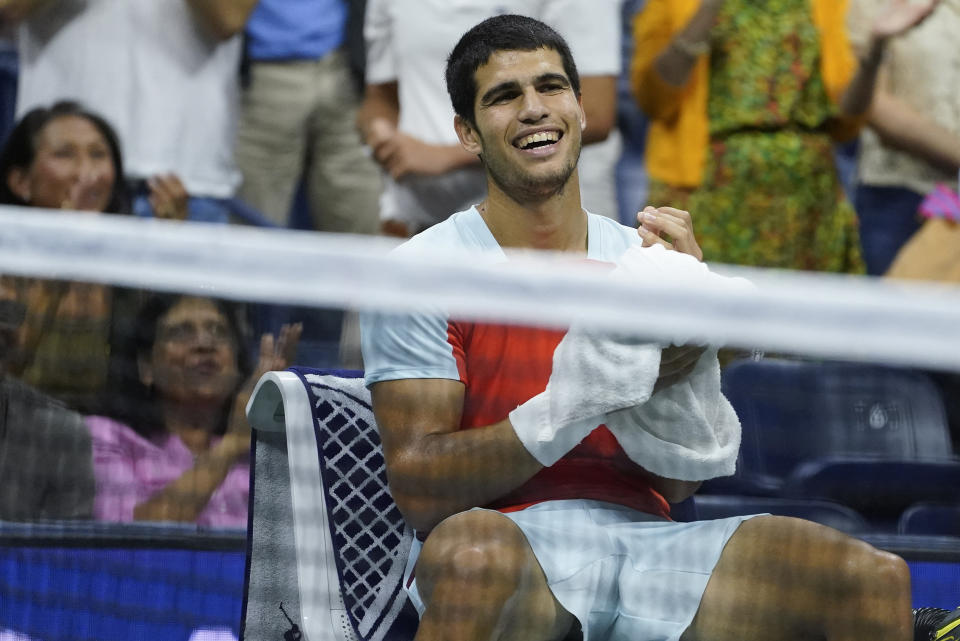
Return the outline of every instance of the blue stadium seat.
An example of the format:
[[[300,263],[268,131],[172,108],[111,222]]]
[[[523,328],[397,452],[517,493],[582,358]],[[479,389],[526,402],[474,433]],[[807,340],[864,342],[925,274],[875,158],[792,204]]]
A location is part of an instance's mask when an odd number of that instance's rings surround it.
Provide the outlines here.
[[[898,460],[891,458],[863,457],[827,457],[808,461],[798,466],[786,481],[783,488],[784,496],[796,498],[816,498],[836,501],[856,509],[880,526],[893,529],[900,514],[912,504],[923,501],[955,501],[960,487],[960,460]]]
[[[931,535],[960,537],[960,502],[948,503],[941,503],[923,502],[911,506],[904,511],[899,519],[898,532],[905,535]]]
[[[828,526],[851,535],[859,535],[871,531],[870,526],[864,517],[851,508],[834,502],[818,500],[728,495],[696,495],[693,502],[696,519],[709,520],[724,518],[731,516],[764,513],[801,518]]]
[[[828,456],[878,457],[902,460],[945,460],[951,456],[951,444],[945,410],[939,391],[932,381],[922,373],[868,364],[763,359],[736,361],[725,368],[722,377],[723,391],[738,413],[743,427],[743,437],[736,476],[709,482],[706,489],[713,492],[780,496],[786,480],[802,462]]]

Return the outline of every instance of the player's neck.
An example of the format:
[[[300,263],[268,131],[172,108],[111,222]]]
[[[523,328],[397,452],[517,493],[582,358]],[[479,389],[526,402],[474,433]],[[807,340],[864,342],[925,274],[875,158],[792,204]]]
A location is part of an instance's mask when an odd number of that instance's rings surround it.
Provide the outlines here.
[[[559,193],[537,202],[518,202],[492,184],[488,185],[488,197],[477,207],[489,229],[502,248],[525,248],[586,253],[587,247],[587,217],[581,205],[578,180],[575,172],[566,187]]]

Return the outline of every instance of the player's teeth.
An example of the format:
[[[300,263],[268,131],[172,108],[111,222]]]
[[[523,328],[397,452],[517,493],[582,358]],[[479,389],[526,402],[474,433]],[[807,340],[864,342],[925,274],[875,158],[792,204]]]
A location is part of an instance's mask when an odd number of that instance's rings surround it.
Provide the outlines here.
[[[528,136],[521,140],[519,146],[522,148],[537,142],[556,141],[558,137],[552,132],[539,132]]]

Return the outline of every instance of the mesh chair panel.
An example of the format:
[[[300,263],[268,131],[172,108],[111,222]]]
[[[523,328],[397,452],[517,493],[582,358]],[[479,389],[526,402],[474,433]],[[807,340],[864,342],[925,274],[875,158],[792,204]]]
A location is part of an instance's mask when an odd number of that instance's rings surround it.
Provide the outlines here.
[[[293,623],[312,641],[405,641],[413,638],[418,621],[401,583],[413,533],[407,528],[387,488],[383,456],[368,393],[359,372],[328,371],[294,368],[283,372],[267,372],[256,388],[246,412],[256,435],[257,450],[251,518],[253,534],[245,598],[247,639],[293,637]],[[262,506],[288,502],[287,512]],[[296,549],[293,554],[277,554],[278,544],[284,550]],[[263,523],[276,517],[281,524]]]
[[[295,372],[302,378],[310,398],[333,546],[344,604],[360,638],[366,641],[396,638],[398,633],[408,634],[410,630],[409,616],[401,617],[407,600],[402,584],[402,577],[413,534],[406,525],[389,492],[380,440],[373,417],[369,394],[360,378],[352,378],[296,367]]]

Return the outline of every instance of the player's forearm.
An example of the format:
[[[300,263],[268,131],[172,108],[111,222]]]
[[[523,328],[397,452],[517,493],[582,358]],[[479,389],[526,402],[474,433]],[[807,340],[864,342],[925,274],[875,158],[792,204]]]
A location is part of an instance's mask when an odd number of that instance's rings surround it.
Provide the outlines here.
[[[486,505],[516,489],[543,468],[527,451],[517,437],[509,421],[505,420],[490,426],[425,436],[413,446],[401,452],[388,453],[388,469],[392,494],[409,524],[419,531],[429,531],[445,518],[465,510]]]
[[[226,40],[243,31],[248,18],[258,0],[185,0],[194,11],[200,20],[217,39]]]
[[[877,92],[868,117],[868,123],[877,133],[885,144],[910,153],[944,169],[953,172],[960,170],[960,136],[939,125],[894,96],[882,90]]]

